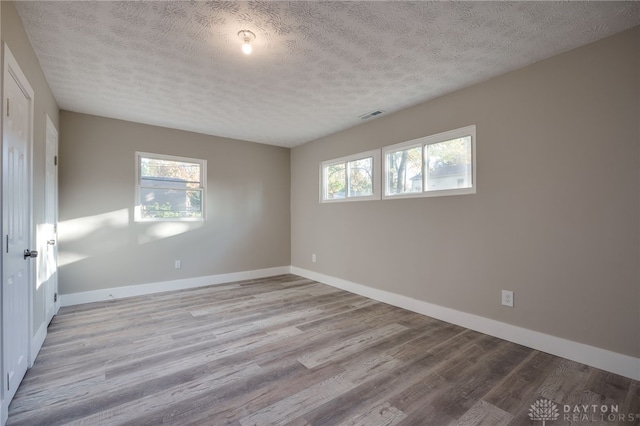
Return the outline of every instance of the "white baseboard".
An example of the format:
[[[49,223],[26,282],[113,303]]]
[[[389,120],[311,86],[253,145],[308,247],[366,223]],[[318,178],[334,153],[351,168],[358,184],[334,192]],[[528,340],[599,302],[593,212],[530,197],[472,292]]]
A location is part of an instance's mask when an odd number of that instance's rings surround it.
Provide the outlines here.
[[[290,273],[290,266],[283,266],[256,270],[239,272],[176,280],[120,287],[83,292],[59,295],[59,299],[61,306],[66,306],[103,301],[170,291],[187,289],[245,280],[262,278]]]
[[[637,358],[531,330],[476,315],[436,305],[409,297],[370,287],[338,278],[292,266],[291,273],[382,302],[467,328],[538,350],[636,380],[640,380],[640,358]]]
[[[32,339],[30,350],[29,367],[30,369],[34,364],[35,360],[45,340],[47,333],[47,329],[48,323],[43,322],[39,328],[36,334]]]

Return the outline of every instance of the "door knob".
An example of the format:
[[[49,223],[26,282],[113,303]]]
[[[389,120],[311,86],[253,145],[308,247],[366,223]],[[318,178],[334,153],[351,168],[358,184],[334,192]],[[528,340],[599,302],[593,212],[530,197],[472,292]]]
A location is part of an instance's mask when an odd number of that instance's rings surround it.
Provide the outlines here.
[[[33,251],[26,249],[24,251],[24,259],[31,258],[35,258],[38,256],[38,252],[34,250]]]
[[[51,246],[55,245],[55,240],[53,239],[49,240],[47,242],[48,245],[53,245]]]

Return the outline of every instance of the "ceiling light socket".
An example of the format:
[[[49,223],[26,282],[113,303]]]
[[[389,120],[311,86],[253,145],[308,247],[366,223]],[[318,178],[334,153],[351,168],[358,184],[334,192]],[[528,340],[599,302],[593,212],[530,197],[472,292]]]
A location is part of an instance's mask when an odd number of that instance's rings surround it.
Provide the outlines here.
[[[256,39],[256,36],[252,31],[248,30],[240,30],[238,33],[238,37],[242,39],[243,43],[242,50],[245,54],[249,55],[252,51],[252,47],[250,43]]]

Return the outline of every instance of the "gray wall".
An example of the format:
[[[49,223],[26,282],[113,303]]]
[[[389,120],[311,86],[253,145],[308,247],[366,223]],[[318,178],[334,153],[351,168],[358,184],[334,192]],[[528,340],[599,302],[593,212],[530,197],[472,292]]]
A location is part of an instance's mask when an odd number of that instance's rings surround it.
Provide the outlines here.
[[[62,111],[60,117],[60,161],[59,165],[60,247],[59,289],[62,294],[276,267],[290,265],[290,182],[289,149],[215,137],[94,116]],[[208,163],[207,220],[203,222],[133,222],[136,151],[205,159]],[[174,269],[174,260],[182,260],[182,269]]]
[[[638,324],[640,317],[640,180],[639,77],[640,27],[403,111],[292,149],[291,159],[292,265],[447,307],[636,357],[640,356]],[[477,124],[477,195],[327,204],[318,203],[319,162],[472,124]],[[500,289],[514,290],[515,308],[500,306]],[[311,253],[317,254],[317,263],[311,263]]]
[[[47,113],[57,129],[59,109],[28,39],[14,5],[12,1],[1,1],[1,7],[2,11],[1,16],[2,21],[1,32],[2,41],[7,43],[11,51],[34,91],[35,104],[34,109],[33,181],[33,208],[34,231],[38,230],[44,222],[44,206],[46,115]],[[37,287],[37,283],[34,283],[33,330],[34,335],[42,325],[45,320],[44,287]],[[34,242],[38,235],[33,235]],[[42,251],[44,247],[37,247]]]

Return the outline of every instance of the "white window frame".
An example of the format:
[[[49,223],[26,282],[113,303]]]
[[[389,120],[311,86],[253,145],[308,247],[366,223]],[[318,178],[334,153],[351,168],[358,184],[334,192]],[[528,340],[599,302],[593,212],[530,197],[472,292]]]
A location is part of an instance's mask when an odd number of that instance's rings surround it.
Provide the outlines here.
[[[477,185],[476,172],[476,125],[472,125],[464,127],[392,145],[382,148],[382,155],[383,167],[382,178],[384,187],[382,191],[382,199],[386,200],[406,198],[432,197],[458,195],[475,194]],[[426,160],[425,156],[426,146],[468,136],[471,136],[471,163],[472,171],[471,176],[472,182],[471,187],[437,190],[428,190],[426,183]],[[387,154],[393,152],[417,146],[421,146],[422,158],[422,191],[409,193],[395,194],[387,194],[388,175],[387,164]]]
[[[135,152],[136,172],[135,198],[134,205],[134,220],[137,222],[163,222],[204,221],[206,217],[207,167],[207,160],[170,155],[142,152]],[[201,199],[202,217],[188,218],[173,217],[169,218],[141,218],[140,191],[142,186],[141,181],[141,158],[147,158],[180,162],[195,163],[200,164],[200,189],[202,193]]]
[[[381,173],[380,160],[380,150],[372,150],[338,158],[324,161],[320,165],[319,181],[320,203],[335,203],[346,202],[363,201],[380,200],[381,192],[381,186],[380,177]],[[346,185],[346,189],[348,192],[349,185],[347,165],[350,162],[368,158],[373,158],[372,171],[372,194],[367,196],[349,196],[347,192],[344,198],[339,198],[331,199],[325,198],[326,193],[325,189],[327,180],[325,173],[326,167],[336,164],[345,163]]]

